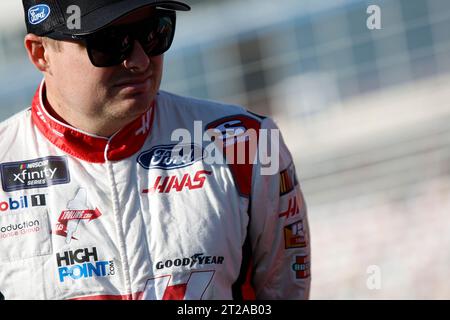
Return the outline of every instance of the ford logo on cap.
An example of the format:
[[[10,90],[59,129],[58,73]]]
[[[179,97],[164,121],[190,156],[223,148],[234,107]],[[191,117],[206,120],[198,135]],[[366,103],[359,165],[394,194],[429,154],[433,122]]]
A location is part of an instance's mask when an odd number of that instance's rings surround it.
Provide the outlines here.
[[[51,11],[49,6],[44,4],[40,4],[32,7],[28,10],[28,20],[30,24],[35,25],[39,24],[46,20],[49,16]]]

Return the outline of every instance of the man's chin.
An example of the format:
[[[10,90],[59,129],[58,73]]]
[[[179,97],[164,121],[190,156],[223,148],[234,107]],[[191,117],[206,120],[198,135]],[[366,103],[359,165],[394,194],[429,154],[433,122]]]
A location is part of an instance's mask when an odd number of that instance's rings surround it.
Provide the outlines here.
[[[115,109],[116,116],[122,118],[135,118],[139,116],[145,112],[148,111],[151,106],[153,100],[147,96],[145,97],[130,97],[121,101],[120,105],[118,105]]]

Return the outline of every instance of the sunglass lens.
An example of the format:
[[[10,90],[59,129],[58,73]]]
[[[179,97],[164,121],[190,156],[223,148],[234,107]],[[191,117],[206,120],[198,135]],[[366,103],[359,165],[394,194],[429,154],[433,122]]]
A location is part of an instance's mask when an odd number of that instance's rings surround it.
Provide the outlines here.
[[[157,56],[162,54],[167,51],[170,47],[172,43],[174,35],[175,27],[175,16],[162,15],[158,18],[149,23],[138,33],[138,37],[141,45],[146,53],[150,56]]]
[[[87,42],[88,54],[93,64],[98,67],[107,67],[119,64],[125,59],[132,49],[133,41],[129,35],[125,33],[119,33],[114,30],[108,30],[108,32],[102,32],[88,39]]]

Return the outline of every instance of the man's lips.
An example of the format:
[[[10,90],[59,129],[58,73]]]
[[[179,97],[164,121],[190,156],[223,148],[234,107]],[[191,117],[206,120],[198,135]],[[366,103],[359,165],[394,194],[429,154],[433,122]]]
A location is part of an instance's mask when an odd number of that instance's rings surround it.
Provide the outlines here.
[[[150,76],[137,78],[129,79],[118,82],[115,86],[116,87],[124,88],[125,87],[137,88],[144,87],[149,83],[151,79],[151,74]]]

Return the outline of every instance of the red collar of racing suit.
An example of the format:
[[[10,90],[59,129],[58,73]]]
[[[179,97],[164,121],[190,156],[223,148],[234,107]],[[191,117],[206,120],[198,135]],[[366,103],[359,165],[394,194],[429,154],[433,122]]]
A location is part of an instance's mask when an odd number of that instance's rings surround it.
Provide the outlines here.
[[[62,150],[73,156],[86,161],[94,163],[103,163],[107,161],[116,161],[128,158],[140,150],[151,130],[153,122],[156,103],[154,102],[148,111],[109,138],[101,137],[86,133],[60,121],[51,116],[45,107],[43,100],[43,92],[45,85],[44,80],[39,87],[32,101],[32,120],[39,130],[49,141]]]

